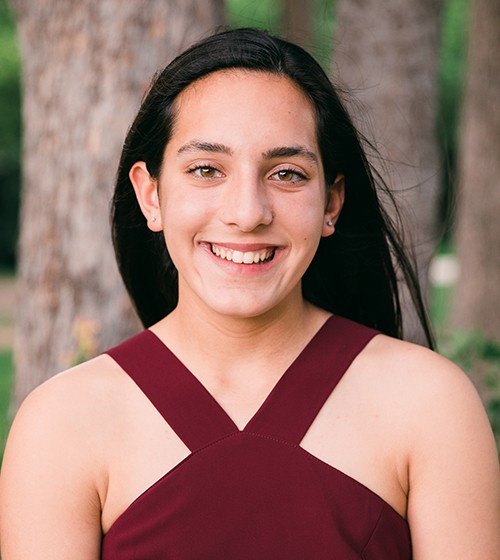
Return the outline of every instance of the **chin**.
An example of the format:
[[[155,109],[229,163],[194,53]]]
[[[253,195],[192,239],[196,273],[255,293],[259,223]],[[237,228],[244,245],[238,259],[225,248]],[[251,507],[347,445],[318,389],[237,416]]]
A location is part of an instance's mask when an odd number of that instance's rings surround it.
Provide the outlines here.
[[[261,298],[257,301],[251,301],[255,298],[245,298],[244,294],[238,297],[232,298],[224,298],[223,302],[219,299],[216,301],[205,301],[206,305],[214,312],[220,315],[229,317],[242,319],[247,318],[254,318],[266,314],[279,304],[276,302],[263,302]]]

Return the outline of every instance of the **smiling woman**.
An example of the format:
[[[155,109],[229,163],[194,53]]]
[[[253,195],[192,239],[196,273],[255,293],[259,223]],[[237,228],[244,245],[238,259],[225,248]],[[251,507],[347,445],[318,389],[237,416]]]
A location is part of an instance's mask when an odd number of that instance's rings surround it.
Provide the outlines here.
[[[163,167],[170,174],[164,152],[185,103],[198,110],[185,110],[192,132],[177,148],[179,156],[198,156],[189,170],[195,177],[206,179],[222,178],[223,170],[212,162],[215,156],[233,157],[235,148],[230,142],[223,142],[214,132],[226,128],[228,121],[246,117],[248,129],[263,139],[264,130],[254,125],[253,120],[263,109],[262,100],[269,102],[266,129],[271,131],[279,122],[295,123],[297,131],[303,126],[309,127],[309,143],[313,138],[314,148],[288,138],[285,146],[277,133],[278,144],[263,143],[260,160],[282,165],[275,170],[281,182],[289,176],[297,186],[309,177],[297,167],[283,165],[299,158],[323,175],[322,197],[347,188],[348,195],[334,236],[322,236],[315,256],[302,279],[302,291],[307,300],[323,308],[349,317],[393,336],[402,337],[401,312],[395,270],[391,254],[411,293],[428,342],[432,346],[432,339],[416,278],[392,224],[379,204],[377,190],[357,133],[335,90],[318,64],[300,48],[255,30],[239,30],[214,36],[189,50],[170,64],[154,83],[129,133],[121,162],[116,190],[113,222],[116,252],[123,277],[141,318],[147,327],[156,322],[177,306],[177,269],[171,259],[162,234],[152,236],[143,221],[130,186],[129,170],[141,159],[150,177],[158,181]],[[207,137],[201,137],[198,127],[212,116],[209,98],[198,94],[200,87],[214,93],[218,86],[218,114]],[[262,76],[261,96],[255,96],[245,85],[256,72]],[[246,204],[234,187],[231,192],[241,208]],[[390,194],[381,183],[377,188],[390,200]],[[225,74],[225,78],[212,79],[214,73]],[[237,82],[230,92],[223,85]],[[236,111],[224,111],[229,102]],[[302,206],[296,200],[295,213]]]
[[[216,34],[186,50],[156,77],[125,140],[113,202],[113,237],[120,272],[146,329],[105,354],[54,377],[30,395],[19,412],[11,432],[2,477],[2,553],[4,560],[48,558],[93,560],[234,559],[494,560],[499,556],[498,468],[492,434],[478,397],[463,373],[432,351],[403,341],[397,275],[405,277],[431,346],[432,341],[416,278],[394,229],[378,200],[385,187],[375,182],[357,134],[335,90],[317,63],[299,47],[260,31],[243,29]]]
[[[173,316],[207,315],[210,309],[228,317],[262,317],[280,305],[295,317],[303,303],[300,293],[300,281],[314,256],[321,236],[330,236],[342,204],[344,183],[339,179],[327,188],[316,138],[316,121],[310,101],[291,80],[268,72],[220,71],[210,74],[184,89],[177,98],[175,123],[163,156],[162,169],[158,177],[151,176],[144,161],[134,163],[129,175],[144,216],[158,216],[150,228],[164,236],[166,246],[178,272],[179,301]]]

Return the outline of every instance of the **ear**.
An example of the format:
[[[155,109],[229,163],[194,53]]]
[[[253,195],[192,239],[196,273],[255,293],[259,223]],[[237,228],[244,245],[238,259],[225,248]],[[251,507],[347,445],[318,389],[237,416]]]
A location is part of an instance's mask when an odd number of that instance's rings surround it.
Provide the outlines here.
[[[132,166],[129,173],[129,177],[134,189],[141,210],[147,221],[147,225],[150,230],[157,232],[163,230],[162,220],[159,203],[158,188],[157,181],[151,177],[147,169],[145,162],[139,161]]]
[[[345,189],[344,182],[345,184],[344,175],[338,173],[333,183],[327,190],[327,198],[322,232],[322,236],[325,237],[332,235],[335,229],[335,224],[339,216],[344,203]]]

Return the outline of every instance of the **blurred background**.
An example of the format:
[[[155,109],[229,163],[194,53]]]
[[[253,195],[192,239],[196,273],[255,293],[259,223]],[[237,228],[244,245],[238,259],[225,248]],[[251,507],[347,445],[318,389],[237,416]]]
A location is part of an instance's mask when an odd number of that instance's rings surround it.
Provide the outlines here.
[[[392,188],[402,213],[402,227],[418,268],[440,352],[467,371],[482,396],[498,441],[500,425],[500,0],[355,0],[138,0],[130,3],[123,0],[0,0],[0,450],[3,445],[13,413],[29,391],[53,374],[90,357],[140,329],[116,271],[108,225],[109,201],[123,138],[153,74],[187,46],[221,26],[265,28],[299,43],[316,57],[339,88],[356,124],[368,140],[367,149],[372,164]],[[421,336],[410,308],[405,326],[406,338],[419,342]]]

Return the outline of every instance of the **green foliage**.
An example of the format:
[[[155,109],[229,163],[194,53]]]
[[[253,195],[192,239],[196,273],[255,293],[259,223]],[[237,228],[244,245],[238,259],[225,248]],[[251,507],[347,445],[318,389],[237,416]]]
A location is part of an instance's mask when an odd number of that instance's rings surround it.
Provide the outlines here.
[[[3,349],[5,350],[0,350],[0,460],[3,453],[4,446],[9,426],[9,420],[8,416],[9,406],[13,376],[12,351]]]
[[[448,0],[443,18],[441,59],[439,77],[440,114],[439,128],[442,142],[450,149],[455,151],[457,138],[457,127],[465,78],[467,46],[467,35],[469,20],[469,0]]]
[[[467,37],[469,22],[469,8],[470,0],[448,0],[445,5],[442,32],[442,41],[439,74],[439,111],[437,123],[437,130],[443,161],[442,175],[443,191],[440,210],[440,214],[445,226],[445,230],[449,232],[451,224],[452,214],[451,210],[454,193],[454,185],[456,170],[459,121],[466,73],[467,43]]]
[[[500,343],[489,340],[481,333],[477,331],[458,331],[441,338],[439,345],[439,352],[461,367],[471,378],[479,388],[484,403],[497,441],[497,446],[500,451]]]
[[[434,286],[431,291],[430,298],[430,304],[432,320],[432,323],[439,336],[439,333],[442,332],[446,325],[448,316],[452,291],[451,286],[446,285],[444,286]]]
[[[475,331],[460,331],[450,332],[447,328],[449,310],[451,306],[453,291],[452,286],[433,286],[430,295],[430,315],[437,334],[438,352],[459,366],[471,379],[478,388],[496,438],[497,446],[500,454],[500,342],[489,341],[482,333]],[[450,246],[446,245],[440,252],[450,253]]]
[[[256,2],[253,0],[226,0],[226,8],[229,24],[232,28],[241,27],[254,27],[272,32],[279,32],[280,26],[280,3],[272,0],[263,0]]]
[[[16,38],[14,21],[5,0],[0,0],[0,263],[4,266],[13,267],[15,260],[15,248],[18,225],[18,215],[20,184],[20,146],[21,142],[20,89],[20,64]]]
[[[2,132],[0,139],[0,149],[2,154],[18,155],[20,143],[20,137],[19,133],[20,127],[20,91],[19,82],[20,62],[13,18],[4,0],[0,0],[0,85],[1,91],[0,120],[0,128]]]
[[[232,28],[241,27],[254,27],[278,34],[283,32],[281,25],[281,3],[274,0],[264,0],[257,2],[253,0],[226,0],[226,6],[229,24]],[[313,35],[313,44],[306,47],[321,64],[328,70],[331,56],[333,31],[334,27],[334,3],[330,0],[311,0]]]

